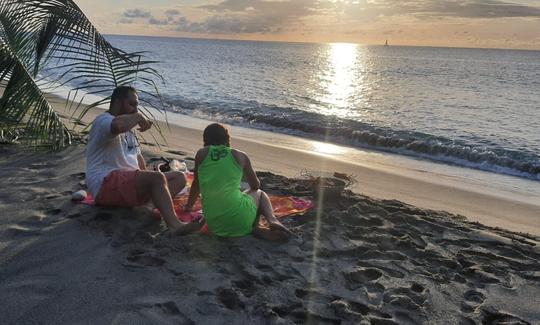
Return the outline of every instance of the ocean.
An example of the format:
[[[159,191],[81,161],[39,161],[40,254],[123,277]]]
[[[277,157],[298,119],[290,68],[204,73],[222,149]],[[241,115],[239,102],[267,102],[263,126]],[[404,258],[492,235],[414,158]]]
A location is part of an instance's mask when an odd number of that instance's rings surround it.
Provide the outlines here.
[[[167,111],[237,125],[283,133],[337,144],[370,149],[536,180],[540,180],[540,51],[390,46],[370,46],[340,43],[322,44],[242,41],[126,36],[106,36],[112,44],[126,51],[146,51],[149,59],[160,61],[155,67],[166,80],[160,88]]]

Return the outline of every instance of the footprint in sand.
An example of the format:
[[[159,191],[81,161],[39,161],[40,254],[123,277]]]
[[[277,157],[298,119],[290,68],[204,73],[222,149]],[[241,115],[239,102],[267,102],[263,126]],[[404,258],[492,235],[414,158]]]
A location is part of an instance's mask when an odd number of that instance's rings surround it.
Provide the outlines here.
[[[230,288],[218,288],[217,291],[217,297],[221,304],[223,304],[226,308],[234,310],[244,309],[245,305],[240,298],[239,294],[234,290]]]
[[[425,290],[419,291],[421,286],[421,285],[418,286],[414,285],[408,288],[406,287],[393,288],[384,293],[383,300],[384,302],[394,306],[409,310],[418,310],[423,306],[427,299],[426,295],[422,292]]]
[[[359,322],[367,319],[364,316],[368,314],[371,309],[365,305],[358,303],[352,302],[342,299],[332,301],[329,305],[329,307],[334,310],[335,315],[340,318],[351,321]]]
[[[47,216],[43,215],[39,214],[41,215],[35,215],[28,218],[21,222],[20,221],[20,225],[31,227],[38,227],[46,225],[48,223],[47,220]]]
[[[464,295],[464,300],[461,307],[462,311],[467,312],[467,313],[474,312],[479,306],[483,304],[485,297],[481,292],[474,290],[468,290]]]
[[[257,290],[257,289],[254,282],[248,279],[245,279],[241,280],[232,282],[235,286],[237,288],[242,292],[244,296],[248,297],[248,298],[253,296]]]
[[[374,268],[370,268],[358,267],[351,271],[345,272],[342,274],[347,282],[347,287],[351,290],[355,290],[361,287],[364,287],[366,283],[372,282],[378,279],[382,276],[382,272]]]
[[[379,227],[383,226],[384,222],[380,218],[376,217],[369,217],[369,218],[358,215],[350,214],[346,214],[341,217],[342,221],[348,224],[353,226],[366,227]]]
[[[123,263],[124,266],[128,267],[143,268],[145,267],[162,266],[165,264],[165,260],[158,256],[149,253],[141,252],[136,252],[127,256],[127,262]]]
[[[514,315],[508,314],[497,310],[492,307],[486,307],[488,308],[483,308],[481,312],[483,316],[482,324],[502,324],[523,325],[530,325],[530,323]]]
[[[126,323],[141,323],[145,324],[149,323],[154,324],[170,324],[189,325],[193,325],[196,323],[181,312],[176,303],[172,301],[167,301],[169,302],[159,303],[152,306],[143,308],[138,311],[139,317],[136,318],[142,317],[144,319],[139,319],[127,318],[125,319]]]
[[[14,225],[6,229],[5,233],[12,236],[17,237],[21,237],[36,236],[41,234],[39,229],[36,229],[22,226],[18,225]]]
[[[46,214],[51,215],[57,215],[61,213],[62,211],[62,209],[54,208],[55,209],[50,209],[46,211]]]

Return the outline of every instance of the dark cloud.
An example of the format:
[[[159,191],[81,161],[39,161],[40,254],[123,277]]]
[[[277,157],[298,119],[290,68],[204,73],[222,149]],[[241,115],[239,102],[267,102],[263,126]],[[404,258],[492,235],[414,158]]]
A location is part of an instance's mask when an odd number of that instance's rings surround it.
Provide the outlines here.
[[[158,19],[152,16],[148,21],[149,24],[154,25],[168,25],[170,21],[169,19]]]
[[[129,9],[125,10],[122,14],[123,17],[128,18],[150,18],[151,16],[150,12],[141,9],[135,8],[137,9]]]
[[[180,14],[180,11],[175,9],[169,9],[165,11],[165,15],[169,17],[176,16]]]

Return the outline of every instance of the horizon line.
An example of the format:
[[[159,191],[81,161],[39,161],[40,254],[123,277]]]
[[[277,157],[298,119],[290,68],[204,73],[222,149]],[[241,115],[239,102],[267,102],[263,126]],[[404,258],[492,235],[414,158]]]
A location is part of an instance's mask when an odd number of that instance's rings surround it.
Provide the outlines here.
[[[189,36],[176,36],[164,35],[160,36],[156,35],[148,35],[126,34],[102,33],[106,36],[116,36],[139,37],[161,38],[182,39],[191,39],[227,41],[254,42],[277,43],[313,44],[353,44],[365,46],[385,46],[384,40],[382,43],[371,43],[349,42],[320,42],[310,41],[270,40],[226,38],[199,37]],[[540,47],[536,49],[523,48],[487,47],[461,46],[451,46],[429,45],[416,45],[393,43],[389,42],[388,46],[403,47],[416,47],[437,48],[460,49],[478,49],[507,50],[540,52]]]

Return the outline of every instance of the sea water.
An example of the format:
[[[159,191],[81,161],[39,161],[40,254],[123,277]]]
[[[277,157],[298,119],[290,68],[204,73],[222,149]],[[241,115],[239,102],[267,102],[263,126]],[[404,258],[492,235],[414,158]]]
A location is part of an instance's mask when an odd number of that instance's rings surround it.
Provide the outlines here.
[[[357,147],[367,148],[536,180],[540,179],[540,51],[388,46],[370,46],[340,43],[324,44],[240,41],[126,36],[106,36],[112,44],[126,51],[148,51],[147,58],[161,62],[155,65],[166,82],[160,88],[168,110],[196,117]]]

